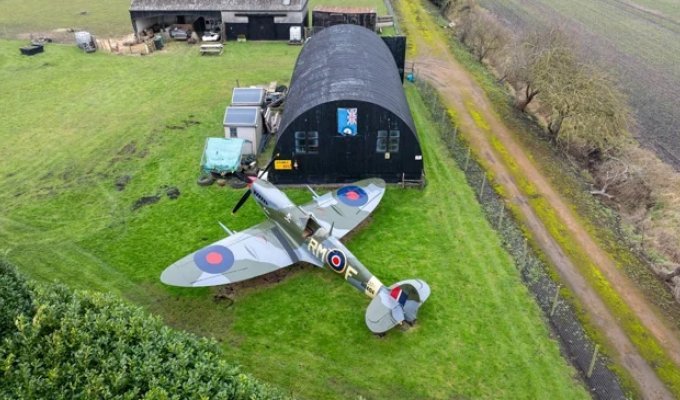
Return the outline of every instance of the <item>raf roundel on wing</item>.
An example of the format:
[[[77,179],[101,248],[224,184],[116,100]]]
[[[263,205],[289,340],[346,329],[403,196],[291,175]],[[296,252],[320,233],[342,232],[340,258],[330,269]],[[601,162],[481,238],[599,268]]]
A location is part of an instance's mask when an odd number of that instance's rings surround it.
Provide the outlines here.
[[[340,201],[347,205],[355,207],[359,207],[365,205],[368,201],[368,196],[366,192],[361,187],[355,186],[347,186],[338,190],[337,195]]]
[[[194,261],[195,263],[201,271],[212,274],[219,274],[228,271],[234,263],[235,258],[233,252],[229,249],[223,246],[218,245],[214,245],[205,248],[199,251],[194,254]]]

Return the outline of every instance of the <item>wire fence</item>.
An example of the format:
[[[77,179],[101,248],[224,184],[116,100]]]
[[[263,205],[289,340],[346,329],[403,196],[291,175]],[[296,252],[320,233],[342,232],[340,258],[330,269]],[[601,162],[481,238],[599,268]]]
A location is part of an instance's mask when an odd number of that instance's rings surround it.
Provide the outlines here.
[[[617,377],[608,367],[609,363],[605,356],[599,352],[599,347],[588,338],[574,310],[562,296],[559,285],[551,279],[547,267],[529,245],[512,213],[507,212],[504,198],[497,193],[485,170],[475,159],[467,143],[459,134],[456,126],[449,116],[436,90],[426,82],[416,79],[416,86],[432,115],[434,121],[451,155],[465,174],[468,183],[475,193],[491,226],[498,232],[504,246],[513,258],[524,283],[534,296],[546,319],[559,339],[563,353],[580,373],[593,397],[600,399],[626,399],[625,394]]]

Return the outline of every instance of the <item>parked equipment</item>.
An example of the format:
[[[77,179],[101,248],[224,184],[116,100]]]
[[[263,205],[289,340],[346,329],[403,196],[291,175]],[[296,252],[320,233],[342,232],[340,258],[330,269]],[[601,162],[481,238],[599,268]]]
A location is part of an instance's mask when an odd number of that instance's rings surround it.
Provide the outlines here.
[[[29,56],[44,52],[44,46],[40,44],[33,44],[23,47],[21,47],[20,50],[21,54]]]
[[[241,159],[243,147],[245,140],[237,138],[233,139],[217,138],[207,138],[205,145],[203,155],[201,161],[201,172],[216,174],[223,176],[241,170]]]
[[[217,42],[220,40],[221,36],[219,32],[215,31],[211,31],[209,32],[205,32],[202,36],[201,40],[204,42]]]
[[[154,37],[154,45],[157,51],[163,49],[165,42],[163,36],[159,34],[156,34]]]
[[[177,26],[173,26],[169,31],[169,35],[172,39],[177,40],[181,40],[185,41],[189,39],[191,35],[191,31],[183,29]]]
[[[302,32],[302,27],[298,26],[292,26],[291,28],[290,26],[289,37],[289,44],[301,44],[303,43]]]
[[[75,33],[75,37],[77,46],[86,52],[91,53],[96,51],[96,45],[95,38],[88,32],[84,31],[80,31]]]

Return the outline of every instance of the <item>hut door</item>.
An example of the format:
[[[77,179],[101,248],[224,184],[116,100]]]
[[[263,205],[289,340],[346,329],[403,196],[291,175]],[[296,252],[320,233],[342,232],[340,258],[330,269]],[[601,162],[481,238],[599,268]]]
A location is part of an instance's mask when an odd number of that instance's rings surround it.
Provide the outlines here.
[[[362,144],[363,136],[358,135],[356,136],[338,136],[334,137],[334,143],[331,151],[334,153],[335,167],[335,171],[329,171],[329,175],[335,172],[339,180],[343,181],[357,179],[361,177],[365,170],[365,156],[363,153]]]

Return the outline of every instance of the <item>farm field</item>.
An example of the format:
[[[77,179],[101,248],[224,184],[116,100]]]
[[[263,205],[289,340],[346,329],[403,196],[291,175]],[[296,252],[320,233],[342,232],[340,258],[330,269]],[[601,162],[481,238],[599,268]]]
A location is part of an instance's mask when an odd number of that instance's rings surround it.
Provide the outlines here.
[[[639,140],[656,151],[662,159],[680,169],[680,33],[680,7],[677,1],[671,0],[656,1],[648,0],[611,0],[601,1],[579,0],[568,1],[552,0],[512,0],[508,1],[480,0],[480,4],[496,13],[513,31],[518,31],[517,27],[549,26],[562,25],[581,45],[584,54],[609,67],[618,78],[620,84],[628,96],[638,121]]]
[[[393,331],[384,340],[373,338],[362,321],[369,301],[336,276],[311,267],[296,267],[280,281],[262,279],[236,289],[234,305],[213,300],[214,290],[169,288],[158,282],[159,274],[169,263],[222,235],[217,219],[239,231],[264,218],[252,201],[234,218],[228,212],[242,192],[218,187],[203,188],[196,186],[197,166],[205,136],[222,134],[221,117],[236,79],[243,85],[288,80],[299,48],[277,43],[229,44],[223,57],[198,57],[194,48],[178,45],[148,57],[125,57],[102,54],[85,55],[73,46],[48,45],[45,53],[31,58],[19,56],[17,41],[0,41],[0,187],[0,252],[38,280],[64,282],[73,287],[113,292],[162,316],[172,326],[216,338],[245,370],[298,396],[312,398],[383,397],[412,398],[536,398],[548,392],[555,398],[587,398],[542,321],[539,312],[494,232],[485,221],[471,191],[428,122],[426,110],[412,86],[406,89],[424,149],[429,186],[423,191],[390,188],[370,223],[350,239],[348,246],[385,283],[416,276],[429,281],[434,293],[423,308],[418,325],[407,332]],[[159,201],[133,210],[133,205],[143,196],[161,195]],[[291,190],[289,196],[300,203],[312,199],[307,191]],[[164,196],[166,187],[178,187],[182,195],[175,201]],[[120,192],[115,186],[123,175],[131,178]]]

